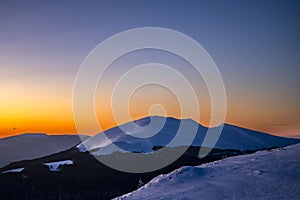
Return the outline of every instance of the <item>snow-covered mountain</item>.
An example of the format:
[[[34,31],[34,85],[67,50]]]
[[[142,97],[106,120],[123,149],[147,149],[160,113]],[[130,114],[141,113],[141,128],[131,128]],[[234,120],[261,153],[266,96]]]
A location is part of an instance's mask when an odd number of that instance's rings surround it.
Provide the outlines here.
[[[95,136],[78,145],[61,152],[31,160],[25,160],[12,163],[0,169],[0,193],[1,199],[23,199],[24,196],[30,199],[51,199],[111,199],[135,190],[140,185],[140,181],[145,183],[162,174],[166,174],[180,168],[184,171],[183,166],[196,166],[218,160],[231,156],[241,155],[247,153],[252,153],[260,149],[269,149],[275,147],[280,147],[298,143],[300,140],[278,137],[271,135],[229,125],[225,125],[222,134],[215,147],[206,157],[199,157],[199,151],[201,149],[202,141],[208,129],[189,119],[181,120],[172,118],[156,117],[148,117],[116,127]],[[183,151],[185,151],[178,159],[166,166],[150,172],[132,173],[117,170],[99,161],[103,159],[112,161],[120,166],[126,160],[129,165],[136,166],[138,160],[125,151],[137,153],[139,159],[142,155],[145,161],[145,168],[155,162],[159,163],[168,161],[169,157]],[[178,136],[177,131],[180,124],[184,124],[183,135],[179,138],[177,143],[169,143],[173,138]],[[196,137],[186,151],[184,150],[191,137],[191,133],[196,127]],[[164,149],[163,154],[148,153],[144,154],[143,152],[151,152],[157,150],[163,146],[168,146]],[[259,175],[264,172],[260,169],[256,171],[249,168],[252,173]],[[43,142],[39,140],[40,148],[45,145],[47,140]],[[38,138],[50,137],[43,135],[34,135]],[[190,172],[196,177],[198,177],[197,172]],[[117,145],[119,149],[115,150],[113,145]],[[18,188],[18,194],[16,194],[14,188]],[[172,187],[164,189],[169,191]],[[27,145],[22,147],[26,150]],[[160,130],[161,124],[164,127]],[[175,189],[180,191],[180,187]],[[186,169],[195,169],[191,167]],[[105,138],[105,134],[109,139]]]
[[[44,156],[59,152],[65,150],[74,146],[82,142],[81,139],[86,139],[89,137],[82,135],[80,140],[79,135],[56,135],[36,134],[32,134],[26,133],[28,134],[23,134],[6,138],[0,139],[0,168],[7,164],[17,161],[21,160],[38,158]]]
[[[272,199],[293,200],[300,199],[300,158],[299,154],[300,150],[300,144],[296,144],[291,146],[279,149],[275,149],[270,151],[262,151],[252,154],[233,157],[209,163],[196,167],[182,167],[166,175],[160,175],[139,189],[131,193],[121,196],[115,200],[154,199],[176,199],[197,200],[206,199],[204,200],[239,199],[250,200],[255,199],[274,200]]]
[[[111,129],[93,136],[77,146],[78,149],[83,152],[93,150],[92,154],[97,155],[105,155],[113,153],[114,151],[125,152],[138,152],[147,153],[152,152],[154,147],[165,146],[173,147],[180,146],[203,146],[203,141],[208,129],[205,127],[190,119],[181,119],[183,120],[167,117],[152,116],[133,121]],[[214,148],[225,149],[254,150],[291,145],[299,142],[298,140],[280,137],[231,125],[225,124],[220,137]],[[180,126],[184,132],[177,140],[177,142],[169,144],[170,141],[175,137]],[[191,136],[195,129],[197,132],[195,137]],[[194,138],[190,144],[188,141],[191,137]],[[212,128],[212,133],[218,128]],[[121,148],[116,149],[115,145]]]

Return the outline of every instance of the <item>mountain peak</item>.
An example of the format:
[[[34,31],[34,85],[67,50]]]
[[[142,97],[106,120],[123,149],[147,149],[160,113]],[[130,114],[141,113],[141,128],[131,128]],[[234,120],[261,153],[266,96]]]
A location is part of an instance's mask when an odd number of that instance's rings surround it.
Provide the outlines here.
[[[150,153],[154,151],[154,147],[163,146],[173,147],[184,146],[203,146],[203,142],[206,137],[209,128],[203,126],[191,119],[177,119],[172,117],[154,116],[149,116],[134,121],[123,124],[98,134],[88,139],[77,146],[80,151],[86,151],[93,150],[94,154],[101,155],[111,154],[116,151],[121,151]],[[284,138],[252,130],[231,125],[224,124],[220,137],[216,138],[216,142],[214,148],[225,149],[253,150],[276,147],[297,143],[300,140]],[[114,148],[114,145],[118,146],[120,148]],[[213,130],[209,134],[214,133],[214,127]]]

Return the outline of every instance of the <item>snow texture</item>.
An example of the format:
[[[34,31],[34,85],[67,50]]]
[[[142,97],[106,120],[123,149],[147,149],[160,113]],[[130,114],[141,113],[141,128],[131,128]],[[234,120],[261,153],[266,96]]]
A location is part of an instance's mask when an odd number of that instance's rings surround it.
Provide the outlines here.
[[[160,175],[139,189],[133,192],[114,199],[116,200],[129,200],[139,199],[148,200],[152,199],[197,200],[205,199],[222,200],[240,199],[247,200],[258,199],[271,200],[278,199],[295,200],[300,199],[300,144],[296,144],[288,147],[276,149],[269,151],[260,151],[256,153],[228,158],[223,160],[213,162],[195,167],[188,166],[182,167],[166,175]]]

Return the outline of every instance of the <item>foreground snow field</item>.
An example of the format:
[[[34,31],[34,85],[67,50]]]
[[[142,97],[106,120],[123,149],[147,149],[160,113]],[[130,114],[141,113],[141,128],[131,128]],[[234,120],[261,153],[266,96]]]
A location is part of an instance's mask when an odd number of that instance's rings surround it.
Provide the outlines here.
[[[281,199],[297,200],[300,199],[300,144],[296,144],[291,146],[279,149],[275,149],[271,151],[262,151],[252,154],[233,157],[195,167],[182,167],[168,174],[158,176],[141,188],[133,192],[117,198],[118,200],[133,199],[175,199],[179,200],[188,199],[193,199],[197,200],[204,199],[242,199],[246,200],[259,199],[268,199],[272,200]]]

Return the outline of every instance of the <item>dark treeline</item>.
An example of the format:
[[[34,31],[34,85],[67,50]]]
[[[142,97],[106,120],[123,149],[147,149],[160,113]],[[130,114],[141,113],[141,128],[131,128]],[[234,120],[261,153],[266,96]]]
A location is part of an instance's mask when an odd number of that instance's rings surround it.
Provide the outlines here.
[[[68,199],[72,200],[81,199],[110,199],[119,196],[137,189],[140,178],[145,184],[158,175],[168,173],[180,167],[188,165],[197,165],[221,159],[225,157],[243,154],[245,153],[238,150],[227,150],[213,149],[205,158],[198,158],[199,147],[189,147],[187,151],[177,160],[168,166],[156,171],[145,173],[128,173],[115,170],[105,165],[100,162],[87,152],[81,153],[74,148],[52,155],[32,160],[16,162],[9,165],[1,169],[0,172],[10,169],[25,167],[23,171],[19,173],[8,173],[0,174],[0,195],[2,200],[7,199],[28,199],[32,200],[43,199],[49,200],[54,199]],[[50,171],[43,163],[63,160],[68,159],[73,160],[74,164],[70,165],[61,166],[59,172]],[[115,153],[107,156],[111,159],[126,159],[126,154],[122,153]],[[173,148],[166,148],[169,153],[173,151],[181,151],[183,147],[177,147]],[[154,150],[160,149],[162,147],[154,147]],[[252,151],[246,153],[252,153]]]

